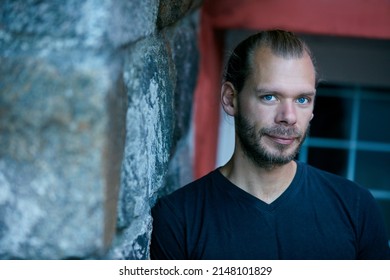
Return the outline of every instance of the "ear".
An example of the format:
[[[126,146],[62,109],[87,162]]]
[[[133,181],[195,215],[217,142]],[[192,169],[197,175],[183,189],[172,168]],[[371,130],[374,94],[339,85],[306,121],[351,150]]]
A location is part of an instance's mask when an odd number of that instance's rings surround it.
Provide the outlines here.
[[[224,110],[228,115],[233,116],[235,115],[237,107],[237,102],[236,97],[237,99],[237,93],[232,83],[230,82],[225,82],[222,84],[221,91],[221,103]]]
[[[310,120],[311,121],[313,119],[314,115],[314,113],[312,113]]]

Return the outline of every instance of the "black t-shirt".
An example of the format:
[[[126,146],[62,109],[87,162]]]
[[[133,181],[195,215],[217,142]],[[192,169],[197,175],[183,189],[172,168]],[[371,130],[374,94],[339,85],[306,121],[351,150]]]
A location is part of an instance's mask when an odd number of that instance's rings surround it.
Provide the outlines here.
[[[390,255],[383,218],[373,197],[367,190],[343,178],[317,169],[297,161],[297,172],[292,182],[285,192],[269,205],[231,183],[218,169],[161,199],[152,210],[153,224],[151,247],[151,259],[307,259],[388,259]]]

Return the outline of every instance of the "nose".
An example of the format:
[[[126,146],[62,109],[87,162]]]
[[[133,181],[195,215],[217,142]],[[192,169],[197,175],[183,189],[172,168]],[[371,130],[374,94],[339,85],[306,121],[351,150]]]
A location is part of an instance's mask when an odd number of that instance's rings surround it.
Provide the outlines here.
[[[293,103],[294,102],[290,102],[286,101],[279,104],[275,118],[275,122],[279,124],[288,125],[293,125],[296,123],[297,119],[296,109]]]

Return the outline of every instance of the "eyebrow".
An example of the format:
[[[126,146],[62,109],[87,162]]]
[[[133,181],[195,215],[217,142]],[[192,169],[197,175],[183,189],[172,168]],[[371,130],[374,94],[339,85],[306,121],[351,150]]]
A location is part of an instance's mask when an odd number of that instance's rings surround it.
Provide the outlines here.
[[[263,88],[255,88],[254,91],[259,94],[271,94],[280,95],[281,93],[280,91],[271,89]],[[315,96],[316,94],[316,90],[312,91],[307,91],[299,93],[300,96]]]

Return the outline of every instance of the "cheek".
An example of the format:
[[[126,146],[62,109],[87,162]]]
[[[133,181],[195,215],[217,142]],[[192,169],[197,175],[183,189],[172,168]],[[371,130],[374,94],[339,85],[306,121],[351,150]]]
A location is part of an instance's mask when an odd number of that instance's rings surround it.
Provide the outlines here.
[[[252,108],[243,113],[250,122],[257,127],[268,126],[273,123],[273,117],[272,119],[273,114],[272,111],[269,112],[262,109],[256,108]]]
[[[300,123],[302,127],[307,127],[311,121],[314,115],[313,115],[312,111],[307,111],[309,112],[301,112],[301,114],[299,116],[299,123]]]
[[[273,106],[266,106],[262,104],[257,100],[256,99],[252,102],[244,105],[247,105],[241,109],[243,109],[243,111],[242,112],[248,117],[256,121],[257,122],[268,122],[274,118],[276,113],[276,108]]]
[[[253,117],[258,125],[265,126],[269,126],[274,124],[275,123],[276,113],[276,109],[271,106],[267,107],[268,106],[261,106],[261,108],[256,108],[256,109],[253,114]]]

